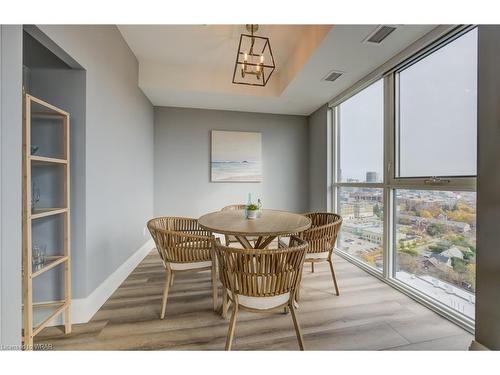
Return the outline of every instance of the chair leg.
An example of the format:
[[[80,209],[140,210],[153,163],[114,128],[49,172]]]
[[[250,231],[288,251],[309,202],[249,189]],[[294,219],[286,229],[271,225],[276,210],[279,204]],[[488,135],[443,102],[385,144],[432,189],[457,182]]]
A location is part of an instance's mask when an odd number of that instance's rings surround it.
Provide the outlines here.
[[[311,272],[314,273],[314,262],[311,262]]]
[[[336,295],[339,296],[339,290],[335,274],[332,261],[330,257],[328,260],[328,262],[330,267],[333,280],[336,292]]]
[[[301,283],[300,282],[297,286],[295,293],[295,300],[298,302],[300,298]],[[301,272],[300,278],[302,281],[302,269]]]
[[[175,274],[171,273],[171,279],[170,286],[173,286],[174,282],[174,275]]]
[[[163,298],[162,302],[161,319],[164,319],[165,315],[167,300],[168,296],[169,288],[171,284],[171,279],[173,278],[173,274],[172,271],[168,270],[166,272],[166,278],[164,288]]]
[[[224,287],[223,292],[223,294],[222,299],[223,297],[222,306],[222,311],[221,315],[223,319],[227,319],[228,301],[228,296],[227,292]]]
[[[300,350],[304,351],[304,344],[302,335],[299,323],[298,322],[295,310],[295,308],[293,305],[293,300],[289,305],[289,309],[290,309],[293,321],[296,334],[299,345]]]
[[[225,349],[227,351],[231,350],[235,327],[237,314],[238,310],[238,304],[235,302],[233,305],[232,313],[228,331]]]
[[[215,262],[213,262],[211,272],[212,292],[213,303],[213,307],[214,311],[217,311],[218,304],[217,301],[217,292],[218,292],[217,288],[217,284],[216,269]]]

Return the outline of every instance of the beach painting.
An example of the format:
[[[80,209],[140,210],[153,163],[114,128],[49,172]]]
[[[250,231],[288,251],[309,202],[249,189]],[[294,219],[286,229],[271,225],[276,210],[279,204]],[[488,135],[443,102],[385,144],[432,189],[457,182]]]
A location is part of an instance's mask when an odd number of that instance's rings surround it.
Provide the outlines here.
[[[260,132],[220,131],[212,130],[211,135],[211,182],[262,182],[262,137]]]

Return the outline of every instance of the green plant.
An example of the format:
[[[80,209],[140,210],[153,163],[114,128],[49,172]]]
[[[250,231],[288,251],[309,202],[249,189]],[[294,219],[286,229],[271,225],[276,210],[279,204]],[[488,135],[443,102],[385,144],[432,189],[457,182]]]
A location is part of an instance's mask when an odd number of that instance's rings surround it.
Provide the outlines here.
[[[255,204],[250,204],[246,206],[246,209],[250,211],[254,211],[258,210],[258,206]]]

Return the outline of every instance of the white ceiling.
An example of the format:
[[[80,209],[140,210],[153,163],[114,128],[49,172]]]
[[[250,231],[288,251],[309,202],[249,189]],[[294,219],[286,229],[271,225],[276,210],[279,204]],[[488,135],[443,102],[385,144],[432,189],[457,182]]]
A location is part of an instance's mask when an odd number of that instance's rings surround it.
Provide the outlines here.
[[[367,44],[362,41],[378,26],[370,25],[260,25],[257,35],[269,37],[277,67],[266,87],[255,87],[232,84],[232,77],[240,33],[247,33],[243,25],[125,25],[118,28],[139,61],[139,86],[155,106],[172,106],[288,114],[308,115],[418,39],[433,29],[437,25],[397,25],[397,29],[379,45]],[[334,82],[326,82],[321,80],[331,69],[346,72],[343,76]]]
[[[174,65],[196,65],[200,66],[206,64],[211,66],[220,65],[231,68],[230,73],[234,64],[239,38],[242,33],[249,34],[243,25],[147,25],[129,25],[118,27],[139,60],[163,62]],[[286,60],[298,41],[300,34],[308,27],[300,25],[260,25],[256,35],[268,36],[272,38],[274,56],[278,63],[282,63]]]

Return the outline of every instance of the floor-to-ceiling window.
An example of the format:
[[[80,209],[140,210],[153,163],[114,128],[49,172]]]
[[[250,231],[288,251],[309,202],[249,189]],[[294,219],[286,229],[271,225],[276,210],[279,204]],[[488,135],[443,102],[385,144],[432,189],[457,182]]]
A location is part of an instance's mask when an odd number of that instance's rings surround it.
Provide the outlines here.
[[[477,29],[463,28],[453,35],[425,50],[370,85],[332,106],[334,129],[334,208],[345,218],[337,247],[346,256],[426,302],[435,305],[443,313],[471,327],[474,321],[476,236],[477,72]]]
[[[343,226],[338,242],[338,247],[347,253],[374,268],[382,270],[383,264],[383,194],[384,146],[384,87],[381,79],[343,102],[336,107],[335,116],[337,125],[335,131],[337,135],[336,143],[337,147],[336,183],[338,211],[343,218]]]

